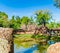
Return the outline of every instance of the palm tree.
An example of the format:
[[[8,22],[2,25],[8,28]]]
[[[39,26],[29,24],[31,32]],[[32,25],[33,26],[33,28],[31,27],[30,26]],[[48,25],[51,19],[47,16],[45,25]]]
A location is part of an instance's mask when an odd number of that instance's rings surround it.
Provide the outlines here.
[[[40,10],[38,11],[37,11],[35,15],[36,15],[36,20],[39,25],[43,24],[45,27],[46,23],[48,23],[51,18],[52,18],[49,12],[50,11],[44,10],[46,11]]]
[[[0,26],[3,27],[8,27],[9,23],[8,22],[8,15],[5,13],[0,11]]]

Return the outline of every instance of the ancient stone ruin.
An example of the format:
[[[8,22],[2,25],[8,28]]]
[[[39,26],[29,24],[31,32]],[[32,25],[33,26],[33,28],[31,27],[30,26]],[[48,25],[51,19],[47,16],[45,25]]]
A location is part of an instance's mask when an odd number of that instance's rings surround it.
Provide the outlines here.
[[[37,26],[34,24],[29,24],[26,26],[27,25],[22,25],[20,29],[18,29],[14,30],[14,34],[34,34],[35,30]]]
[[[13,40],[12,35],[13,29],[11,28],[0,28],[0,53],[13,53],[13,52],[12,48],[13,50],[12,45],[12,41],[13,43],[12,38]]]
[[[45,35],[56,36],[54,35],[60,36],[60,28],[54,29],[50,29],[46,26],[42,25],[38,27],[36,27],[38,26],[34,24],[30,24],[26,26],[24,25],[20,28],[22,29],[18,29],[14,30],[14,34],[41,34]]]
[[[0,53],[9,53],[10,51],[10,45],[6,39],[4,39],[0,38]]]

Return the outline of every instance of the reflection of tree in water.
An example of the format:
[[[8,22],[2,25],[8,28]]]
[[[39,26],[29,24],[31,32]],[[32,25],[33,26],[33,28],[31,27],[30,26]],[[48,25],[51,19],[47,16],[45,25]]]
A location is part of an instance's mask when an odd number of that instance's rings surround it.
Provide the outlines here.
[[[36,45],[31,45],[33,46],[23,53],[31,53],[36,50],[37,50],[37,49]]]
[[[28,48],[33,46],[31,45],[38,44],[34,41],[29,41],[25,40],[29,38],[27,38],[16,38],[14,39],[14,43],[18,49],[19,48],[21,47],[21,46],[25,48]]]
[[[34,50],[33,53],[40,53],[39,50]]]
[[[30,53],[32,52],[35,51],[35,49],[32,48],[37,48],[36,50],[40,53],[46,53],[46,50],[47,50],[48,46],[49,46],[48,41],[49,41],[49,43],[52,43],[52,42],[57,42],[57,41],[60,41],[60,36],[52,36],[50,37],[50,36],[42,36],[42,35],[37,35],[37,36],[35,36],[34,38],[31,38],[31,37],[30,38],[24,37],[22,38],[22,37],[16,37],[16,38],[14,38],[14,43],[17,46],[17,48],[20,48],[20,46],[24,47],[25,48],[27,49],[27,48],[31,48],[28,50],[27,51],[30,51]],[[35,44],[38,45],[35,47],[32,46],[35,45]],[[26,50],[25,53],[26,53]],[[36,38],[34,39],[34,38]],[[33,41],[34,40],[34,41]],[[46,41],[47,41],[47,42]],[[51,42],[50,41],[51,41]]]
[[[46,51],[49,45],[48,44],[44,45],[42,45],[38,44],[37,47],[40,53],[46,53]]]
[[[46,52],[46,50],[48,46],[48,44],[43,45],[45,44],[39,44],[41,43],[35,44],[38,46],[34,46],[35,42],[33,41],[26,42],[22,42],[19,40],[15,40],[15,45],[16,43],[17,48],[21,48],[19,47],[21,46],[25,48],[31,48],[29,50],[25,51],[25,53],[29,51],[29,53],[33,52],[33,51],[37,52],[34,50],[36,50],[40,53]]]

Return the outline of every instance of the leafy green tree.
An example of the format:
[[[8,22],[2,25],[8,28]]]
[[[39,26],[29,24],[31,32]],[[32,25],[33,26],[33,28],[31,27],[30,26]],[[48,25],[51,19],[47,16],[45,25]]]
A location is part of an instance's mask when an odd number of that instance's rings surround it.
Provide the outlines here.
[[[54,0],[54,5],[59,8],[60,8],[60,0]]]
[[[29,18],[25,16],[24,15],[21,19],[21,24],[23,24],[27,25],[29,21]]]
[[[59,28],[60,27],[60,23],[53,22],[49,22],[51,23],[46,24],[47,27],[51,29],[55,28]]]
[[[0,17],[0,27],[3,27],[3,21]]]
[[[16,23],[15,16],[12,16],[12,19],[10,19],[10,28],[12,28],[16,29]]]
[[[19,29],[21,25],[21,18],[18,16],[16,16],[16,19],[17,29]]]
[[[4,19],[3,20],[8,18],[8,16],[5,12],[1,12],[0,10],[0,18]]]
[[[9,27],[9,24],[8,21],[9,23],[8,19],[8,15],[5,13],[0,11],[0,26],[3,27]]]
[[[9,21],[7,20],[3,20],[3,27],[8,28],[10,27]]]
[[[44,24],[45,27],[46,23],[48,23],[51,18],[52,18],[49,12],[49,11],[46,10],[42,11],[44,10],[41,10],[37,11],[35,15],[36,15],[36,21],[39,25]]]
[[[16,16],[16,22],[20,24],[21,24],[21,20],[19,16]]]
[[[51,22],[47,24],[46,24],[48,28],[50,28],[51,29],[56,27],[56,23],[55,22]]]
[[[33,17],[30,17],[29,19],[29,23],[32,24],[34,23],[34,21]]]
[[[16,29],[20,29],[21,21],[20,17],[18,16],[14,17],[16,16],[12,16],[12,19],[10,19],[10,27]]]
[[[60,27],[60,23],[56,23],[56,28]]]

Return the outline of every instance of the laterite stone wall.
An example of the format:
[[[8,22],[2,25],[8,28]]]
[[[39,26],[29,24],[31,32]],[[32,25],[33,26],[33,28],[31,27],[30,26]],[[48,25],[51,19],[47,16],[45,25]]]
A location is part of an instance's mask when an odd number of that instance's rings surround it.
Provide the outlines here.
[[[11,28],[0,28],[0,53],[13,53],[12,49],[14,49],[12,47],[13,43],[13,39],[12,35],[13,29]]]

